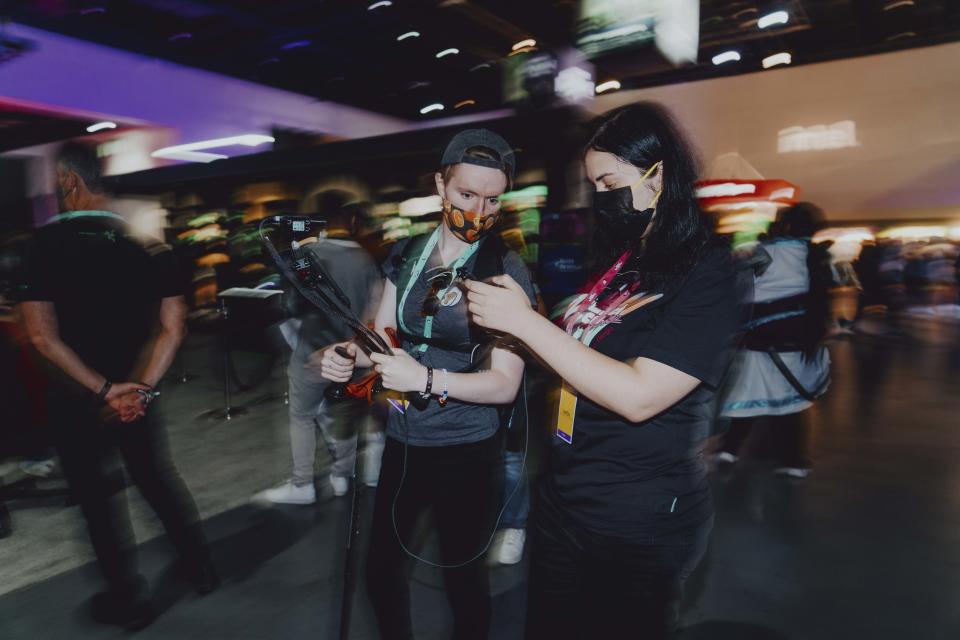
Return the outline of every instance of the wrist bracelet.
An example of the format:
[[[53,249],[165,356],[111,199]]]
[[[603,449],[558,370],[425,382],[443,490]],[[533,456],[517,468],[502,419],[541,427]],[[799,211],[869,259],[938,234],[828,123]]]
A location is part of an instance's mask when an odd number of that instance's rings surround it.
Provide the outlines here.
[[[440,396],[438,400],[439,405],[442,407],[446,406],[449,399],[448,380],[448,369],[441,369],[442,377],[442,391]]]
[[[105,402],[106,397],[112,387],[112,382],[106,379],[99,392],[97,394],[97,399],[100,403]]]
[[[431,394],[433,383],[434,371],[433,367],[427,367],[427,379],[426,386],[425,390],[420,395],[425,398],[429,398]]]

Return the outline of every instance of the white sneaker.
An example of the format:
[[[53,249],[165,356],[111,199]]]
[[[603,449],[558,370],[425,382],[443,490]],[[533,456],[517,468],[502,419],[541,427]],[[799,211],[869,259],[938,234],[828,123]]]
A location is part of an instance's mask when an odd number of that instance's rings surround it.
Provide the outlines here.
[[[264,491],[254,496],[254,500],[261,500],[276,504],[311,505],[316,502],[316,491],[313,483],[300,486],[294,484],[292,480],[278,487]]]
[[[329,477],[330,484],[336,497],[340,497],[345,496],[349,488],[349,482],[348,478],[331,474]]]
[[[496,551],[496,559],[500,564],[507,565],[513,565],[519,563],[522,558],[525,542],[525,529],[519,529],[509,528],[504,530],[499,546]]]
[[[733,464],[737,462],[739,458],[735,455],[726,451],[722,451],[714,455],[714,461],[720,463]]]
[[[810,473],[810,469],[800,468],[782,467],[774,470],[774,475],[781,475],[796,479],[804,479],[808,477]]]
[[[376,487],[378,483],[382,456],[385,445],[385,436],[381,433],[372,434],[367,434],[367,439],[366,446],[363,452],[363,465],[364,471],[363,476],[364,484],[368,487]]]

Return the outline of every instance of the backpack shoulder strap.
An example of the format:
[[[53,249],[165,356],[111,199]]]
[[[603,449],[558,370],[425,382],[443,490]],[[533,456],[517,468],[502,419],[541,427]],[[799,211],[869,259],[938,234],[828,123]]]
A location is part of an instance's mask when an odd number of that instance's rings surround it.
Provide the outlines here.
[[[398,268],[398,276],[396,286],[398,291],[404,291],[409,281],[415,262],[425,247],[430,235],[431,234],[427,233],[412,237],[406,240],[404,246],[399,250],[399,254],[393,258],[399,261]]]

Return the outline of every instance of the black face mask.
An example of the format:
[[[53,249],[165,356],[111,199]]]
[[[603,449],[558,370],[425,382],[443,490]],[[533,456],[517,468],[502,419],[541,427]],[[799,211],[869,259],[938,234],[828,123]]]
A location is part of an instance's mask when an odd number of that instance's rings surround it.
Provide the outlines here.
[[[608,237],[628,245],[637,242],[646,232],[653,218],[655,209],[651,207],[641,211],[634,208],[631,187],[626,186],[620,188],[603,191],[595,191],[593,197],[593,207],[598,225]]]

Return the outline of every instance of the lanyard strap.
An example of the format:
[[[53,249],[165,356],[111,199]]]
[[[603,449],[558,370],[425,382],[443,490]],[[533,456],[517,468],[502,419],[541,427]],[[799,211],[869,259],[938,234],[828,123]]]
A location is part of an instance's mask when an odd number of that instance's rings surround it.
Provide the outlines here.
[[[408,297],[438,243],[442,229],[438,226],[426,243],[420,255],[417,259],[411,271],[398,307],[397,316],[398,324],[404,333],[408,335],[414,335],[407,326],[404,317],[404,307]],[[478,250],[480,242],[474,242],[465,251],[451,266],[454,273],[464,265]],[[432,330],[434,315],[429,315],[425,320],[423,337],[429,340],[432,336]],[[454,282],[455,278],[451,278],[451,284],[438,293],[438,297],[442,299],[451,286],[455,286]],[[428,349],[428,343],[423,343],[418,346],[417,350],[422,353]]]
[[[123,221],[122,217],[112,212],[95,210],[80,210],[61,213],[54,216],[50,219],[50,223],[56,223],[78,218],[111,218]]]
[[[566,322],[564,323],[567,333],[572,335],[580,319],[590,308],[596,301],[599,296],[620,272],[631,255],[631,251],[627,250],[618,260],[600,279],[593,287],[579,302],[572,306],[570,311],[565,315]],[[618,296],[617,301],[619,301],[622,296]]]

